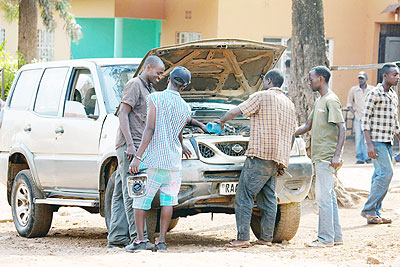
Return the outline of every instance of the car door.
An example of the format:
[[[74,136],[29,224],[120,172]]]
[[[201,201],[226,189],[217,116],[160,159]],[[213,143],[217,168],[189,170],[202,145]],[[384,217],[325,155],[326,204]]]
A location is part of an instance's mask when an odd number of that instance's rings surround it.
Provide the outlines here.
[[[99,101],[98,97],[101,92],[98,80],[96,74],[96,68],[92,65],[82,65],[73,67],[70,80],[62,103],[63,107],[61,116],[56,123],[56,127],[59,131],[55,140],[55,157],[56,179],[58,190],[74,192],[85,192],[92,193],[97,192],[98,188],[100,163],[99,144],[102,126],[105,114],[105,109],[99,105],[102,101]]]
[[[40,80],[32,111],[27,116],[25,119],[24,131],[26,132],[27,136],[24,142],[27,147],[34,155],[34,162],[41,185],[46,189],[50,189],[57,186],[56,181],[55,156],[54,158],[55,149],[54,145],[57,137],[57,124],[59,112],[60,99],[66,85],[67,77],[69,70],[68,66],[62,67],[51,67],[45,69]]]

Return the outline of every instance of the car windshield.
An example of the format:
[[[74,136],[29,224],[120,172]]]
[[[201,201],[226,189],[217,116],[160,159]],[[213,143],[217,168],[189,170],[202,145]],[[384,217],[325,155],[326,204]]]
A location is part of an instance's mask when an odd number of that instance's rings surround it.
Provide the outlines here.
[[[102,75],[104,83],[103,90],[105,102],[109,113],[115,113],[120,103],[121,99],[122,91],[125,85],[134,75],[137,69],[139,64],[124,64],[122,65],[115,65],[103,66],[100,68]]]

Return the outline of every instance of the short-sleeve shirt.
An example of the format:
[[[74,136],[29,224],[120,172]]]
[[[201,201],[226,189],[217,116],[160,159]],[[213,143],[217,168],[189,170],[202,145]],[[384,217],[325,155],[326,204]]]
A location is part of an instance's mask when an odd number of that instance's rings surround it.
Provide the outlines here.
[[[331,161],[336,151],[338,140],[339,129],[336,123],[343,123],[344,121],[342,110],[342,106],[337,96],[332,91],[328,91],[328,93],[316,100],[312,111],[308,119],[312,121],[311,140],[311,153],[313,164],[322,160]]]
[[[128,116],[130,132],[133,140],[133,143],[136,149],[139,147],[145,127],[147,114],[147,98],[150,93],[155,92],[154,88],[148,84],[142,79],[139,77],[135,77],[128,81],[123,90],[121,98],[121,103],[127,104],[131,106],[131,110]],[[126,144],[125,138],[119,126],[117,133],[116,142],[116,149]]]
[[[348,98],[347,107],[351,107],[353,108],[355,112],[355,116],[358,121],[361,121],[363,112],[364,111],[365,101],[366,96],[370,90],[374,88],[373,86],[369,85],[364,89],[362,89],[359,85],[357,86],[353,86],[350,90],[348,96]]]
[[[163,91],[150,94],[148,100],[152,102],[156,109],[156,118],[154,134],[143,156],[143,166],[157,169],[172,170],[174,171],[182,169],[182,147],[179,139],[179,135],[191,115],[191,110],[189,105],[185,102],[177,91],[168,89]]]
[[[288,99],[280,88],[270,88],[270,89],[257,92],[251,95],[249,99],[239,105],[239,107],[245,117],[250,117],[250,138],[248,148],[245,154],[248,157],[256,157],[265,160],[270,160],[274,161],[280,165],[287,167],[289,162],[292,140],[297,124],[294,104]]]
[[[379,84],[369,92],[366,98],[366,102],[361,125],[363,131],[366,130],[370,131],[371,141],[378,142],[388,142],[393,143],[393,134],[400,134],[400,131],[398,117],[398,97],[395,91],[391,88],[386,92],[381,83]]]

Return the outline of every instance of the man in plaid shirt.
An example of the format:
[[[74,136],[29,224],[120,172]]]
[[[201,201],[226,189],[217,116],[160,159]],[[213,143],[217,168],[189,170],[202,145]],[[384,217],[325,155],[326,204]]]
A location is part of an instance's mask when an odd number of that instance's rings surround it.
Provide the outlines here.
[[[385,64],[382,68],[383,82],[370,91],[366,97],[366,102],[362,120],[362,127],[367,145],[368,156],[373,159],[375,169],[372,177],[370,194],[360,215],[366,218],[368,224],[392,223],[392,219],[381,217],[380,211],[382,206],[382,202],[388,190],[393,174],[392,154],[393,134],[400,140],[400,131],[398,119],[398,98],[396,93],[392,87],[397,85],[399,81],[399,68],[394,64]]]
[[[225,122],[232,119],[241,113],[246,117],[250,117],[250,138],[248,148],[245,155],[247,157],[242,170],[235,199],[235,213],[237,229],[237,240],[228,243],[225,247],[234,247],[241,248],[250,246],[250,224],[254,200],[256,198],[258,208],[262,211],[260,237],[256,244],[272,246],[272,242],[277,208],[277,201],[275,193],[276,176],[283,174],[283,169],[287,168],[296,125],[296,117],[294,104],[288,99],[280,88],[284,81],[283,74],[278,70],[271,70],[263,77],[263,90],[252,94],[249,99],[229,111],[220,119],[215,121],[223,126]]]

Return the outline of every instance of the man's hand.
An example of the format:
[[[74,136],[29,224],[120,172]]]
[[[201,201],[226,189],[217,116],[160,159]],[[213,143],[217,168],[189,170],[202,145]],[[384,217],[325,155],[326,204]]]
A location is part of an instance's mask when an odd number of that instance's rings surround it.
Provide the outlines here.
[[[208,131],[206,129],[206,125],[204,125],[203,122],[200,126],[200,127],[204,133],[208,133]]]
[[[220,124],[221,125],[221,129],[224,129],[224,123],[226,123],[220,120],[222,119],[217,119],[215,120],[214,121],[214,122]]]
[[[191,157],[192,153],[191,152],[186,146],[182,144],[182,154],[185,155],[185,156],[187,159]]]
[[[136,152],[133,145],[129,145],[131,146],[127,146],[127,148],[125,152],[129,161],[133,161],[131,160],[136,156]]]
[[[135,157],[131,162],[129,166],[129,173],[132,174],[138,173],[139,171],[140,160],[139,159]]]
[[[376,149],[372,143],[367,143],[367,152],[369,157],[373,159],[376,159],[377,153]]]
[[[330,165],[332,167],[336,170],[340,167],[341,164],[339,156],[334,156],[332,159],[332,161]]]
[[[283,167],[279,167],[277,171],[277,177],[282,176],[285,174],[285,169]]]

